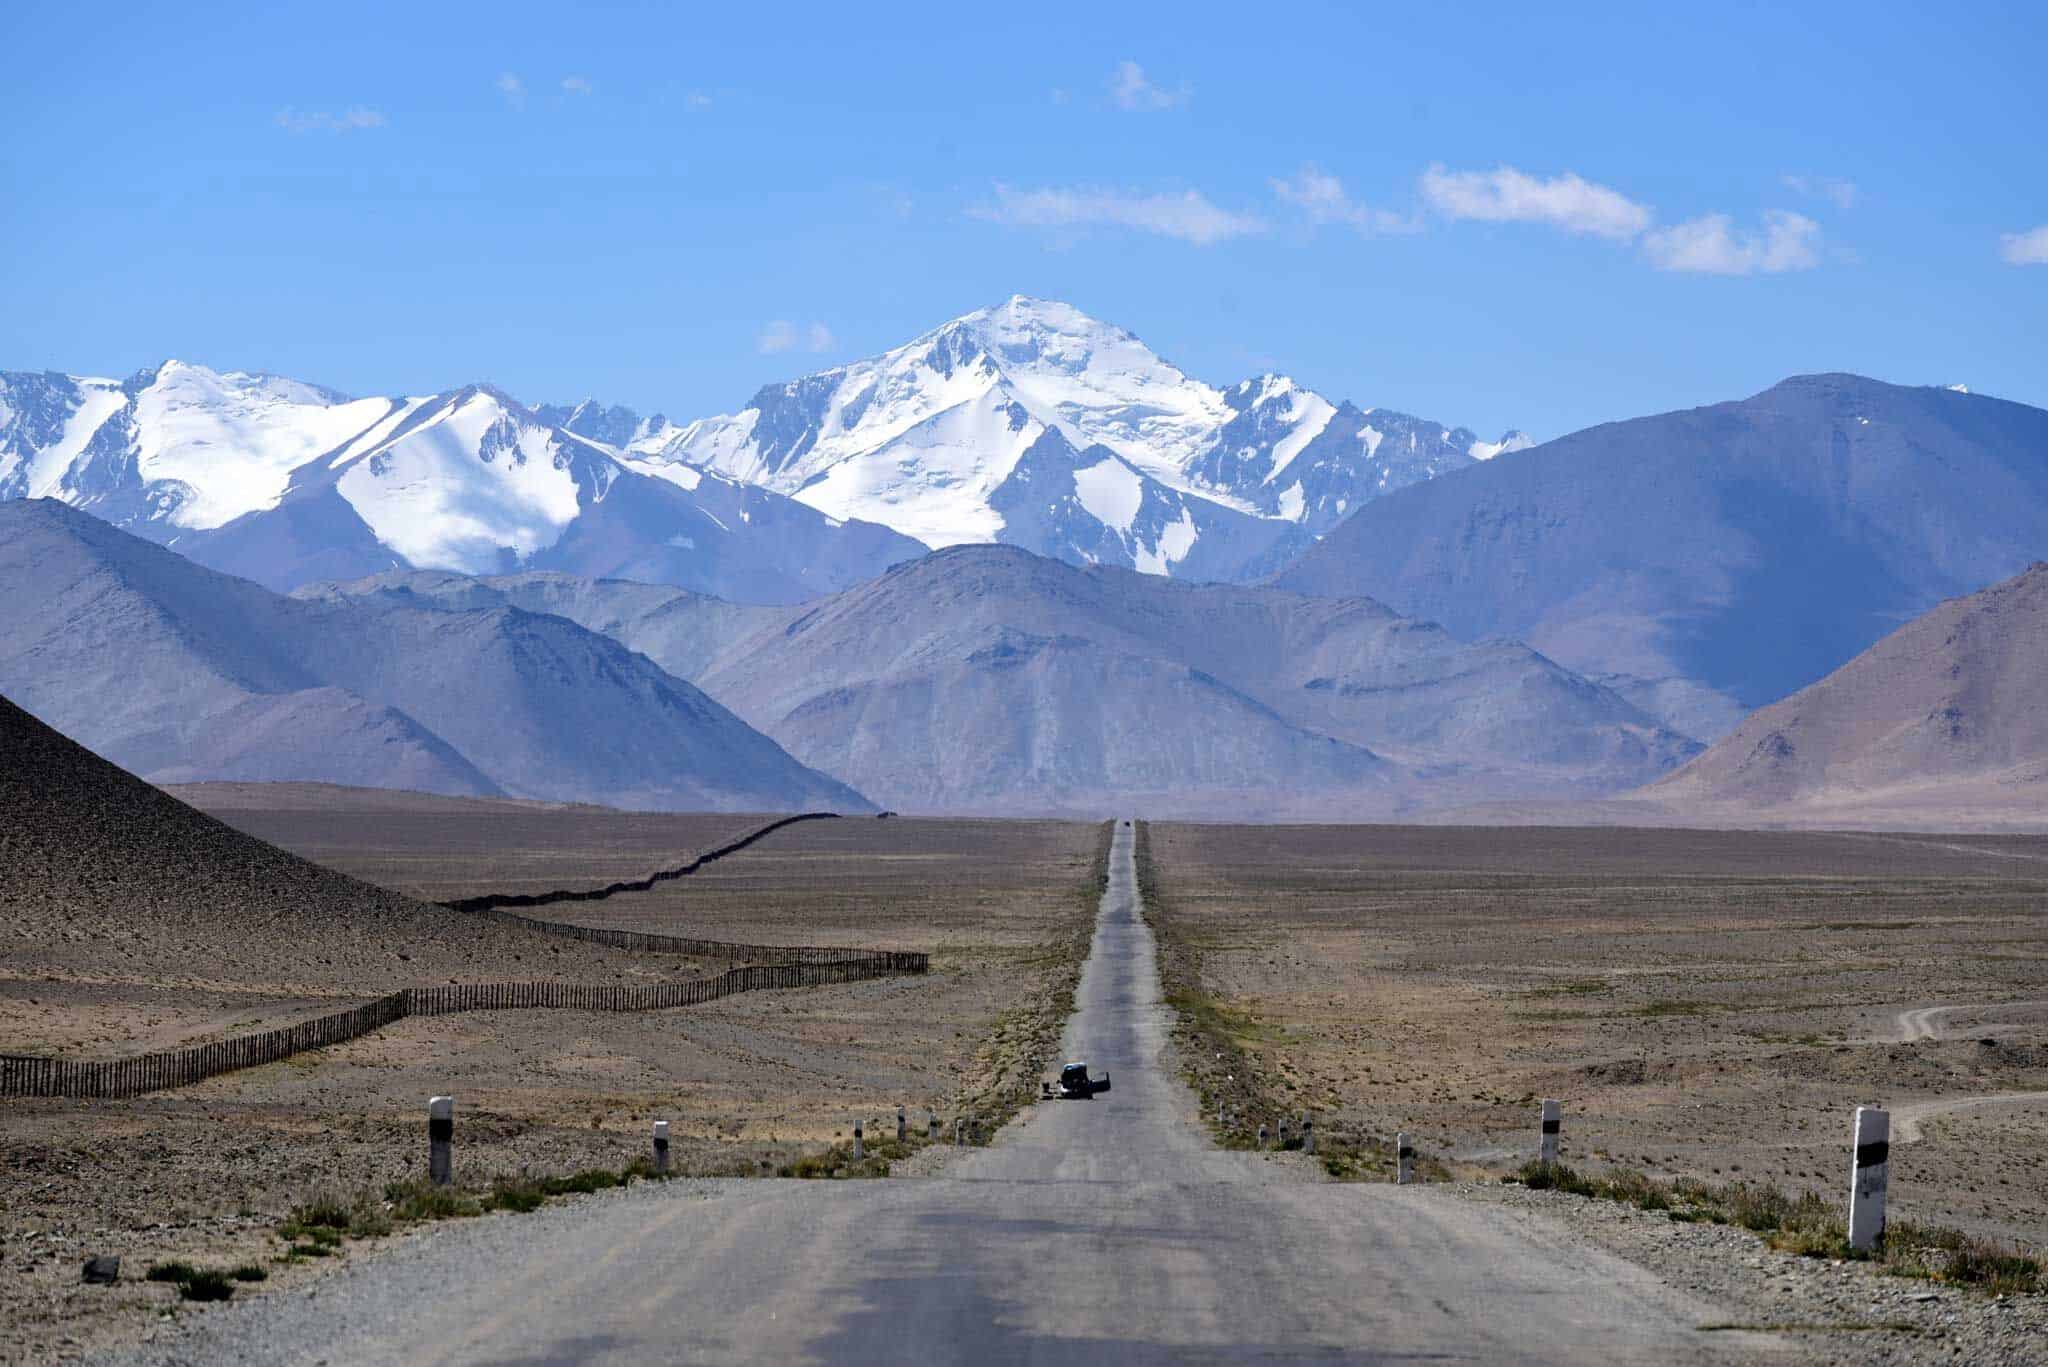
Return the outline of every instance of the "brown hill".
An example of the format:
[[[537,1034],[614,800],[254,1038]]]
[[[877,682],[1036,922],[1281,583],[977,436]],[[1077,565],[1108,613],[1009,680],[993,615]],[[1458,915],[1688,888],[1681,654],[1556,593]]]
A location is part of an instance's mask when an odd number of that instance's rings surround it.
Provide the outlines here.
[[[1641,797],[1689,807],[1737,803],[1761,813],[1783,808],[1881,807],[1906,814],[1918,808],[1931,817],[1970,811],[2041,817],[2048,806],[2048,563],[2038,563],[2020,575],[1978,593],[1943,603],[1885,638],[1824,679],[1752,715],[1730,735],[1675,773],[1641,791]]]
[[[4,698],[0,698],[0,956],[16,979],[233,985],[367,996],[405,986],[461,979],[544,978],[572,972],[600,981],[626,965],[627,955],[470,917],[366,884],[263,843],[193,809],[77,745]]]

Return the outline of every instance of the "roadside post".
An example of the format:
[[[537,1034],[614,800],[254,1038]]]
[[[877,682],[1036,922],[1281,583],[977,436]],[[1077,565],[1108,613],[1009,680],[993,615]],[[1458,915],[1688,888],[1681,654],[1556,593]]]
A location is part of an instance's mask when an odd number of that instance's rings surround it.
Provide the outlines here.
[[[853,1146],[852,1155],[854,1160],[858,1161],[864,1158],[863,1128],[861,1121],[856,1120],[853,1129]]]
[[[934,1111],[928,1109],[927,1136],[928,1142],[937,1143],[940,1137],[940,1123]]]
[[[1267,1126],[1262,1123],[1259,1127],[1257,1134],[1258,1149],[1263,1150],[1267,1147],[1269,1140],[1269,1132]]]
[[[1545,1099],[1541,1101],[1539,1161],[1546,1166],[1555,1165],[1558,1159],[1561,1125],[1561,1102],[1554,1099]]]
[[[1315,1142],[1315,1137],[1312,1118],[1303,1116],[1301,1129],[1303,1145],[1303,1152],[1308,1155],[1314,1155],[1316,1151]]]
[[[446,1095],[431,1097],[429,1103],[429,1175],[431,1184],[439,1186],[449,1185],[452,1181],[452,1138],[454,1097]]]
[[[959,1147],[963,1145],[964,1121],[961,1117],[956,1116],[953,1125],[953,1135],[952,1142],[954,1147]]]
[[[1288,1146],[1289,1130],[1287,1119],[1283,1117],[1277,1121],[1277,1147],[1283,1150]]]
[[[653,1121],[654,1170],[658,1176],[665,1176],[669,1173],[670,1157],[669,1122],[665,1120]]]
[[[1885,1230],[1885,1206],[1888,1182],[1889,1137],[1889,1112],[1878,1107],[1858,1107],[1855,1113],[1852,1185],[1849,1214],[1849,1245],[1853,1251],[1875,1252],[1882,1243]]]
[[[1413,1166],[1415,1151],[1408,1134],[1404,1132],[1396,1135],[1397,1162],[1396,1185],[1411,1184],[1414,1180]]]
[[[908,1134],[905,1107],[899,1103],[897,1110],[897,1141],[899,1145],[906,1143]]]

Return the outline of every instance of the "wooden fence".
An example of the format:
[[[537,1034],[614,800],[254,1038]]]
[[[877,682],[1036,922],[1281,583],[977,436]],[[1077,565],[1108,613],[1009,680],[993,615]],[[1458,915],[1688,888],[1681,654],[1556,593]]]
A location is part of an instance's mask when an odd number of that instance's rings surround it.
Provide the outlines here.
[[[683,866],[601,889],[530,894],[496,894],[446,903],[450,908],[535,931],[636,951],[755,961],[719,976],[678,983],[639,985],[591,985],[551,982],[468,984],[405,989],[349,1010],[243,1037],[118,1060],[81,1061],[0,1053],[0,1097],[120,1098],[190,1084],[231,1071],[277,1062],[300,1052],[346,1042],[408,1016],[440,1015],[477,1010],[552,1008],[605,1011],[642,1011],[696,1005],[743,991],[823,985],[929,970],[928,954],[920,952],[748,944],[577,925],[523,916],[506,908],[601,899],[682,877],[796,822],[836,818],[836,813],[806,813],[778,820],[700,856]]]
[[[830,962],[798,962],[738,967],[720,976],[677,983],[638,985],[591,985],[545,982],[470,984],[405,989],[352,1009],[247,1036],[120,1060],[80,1061],[0,1053],[0,1097],[120,1098],[186,1085],[228,1072],[277,1062],[300,1052],[346,1042],[404,1018],[482,1010],[550,1008],[604,1011],[642,1011],[695,1005],[744,991],[824,985],[927,970],[929,958],[920,952],[838,951],[840,957]]]

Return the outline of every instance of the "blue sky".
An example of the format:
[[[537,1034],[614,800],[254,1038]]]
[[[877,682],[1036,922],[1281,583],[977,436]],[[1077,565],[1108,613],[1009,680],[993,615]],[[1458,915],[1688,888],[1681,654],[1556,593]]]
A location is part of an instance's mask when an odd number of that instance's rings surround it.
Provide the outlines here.
[[[14,55],[0,104],[0,367],[126,373],[166,356],[293,375],[361,393],[422,392],[487,378],[534,402],[594,395],[682,418],[739,407],[759,384],[896,345],[944,319],[1019,292],[1068,299],[1214,383],[1280,369],[1329,394],[1475,426],[1555,435],[1596,421],[1744,395],[1793,372],[1843,368],[1905,383],[1951,382],[2048,407],[2048,21],[2041,6],[1753,5],[1573,8],[1568,18],[1522,6],[1119,5],[1079,19],[1069,6],[577,6],[119,7],[82,24],[77,7],[19,2],[0,12],[0,46]]]

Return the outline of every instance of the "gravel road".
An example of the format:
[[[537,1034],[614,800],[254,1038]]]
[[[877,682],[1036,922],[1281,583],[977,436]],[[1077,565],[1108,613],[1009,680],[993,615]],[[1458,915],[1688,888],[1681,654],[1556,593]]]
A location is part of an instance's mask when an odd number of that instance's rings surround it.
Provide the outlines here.
[[[1797,1354],[1785,1339],[1699,1329],[1727,1316],[1565,1228],[1438,1190],[1324,1183],[1298,1158],[1218,1151],[1197,1122],[1194,1100],[1165,1061],[1168,1035],[1151,934],[1138,914],[1130,827],[1119,826],[1092,951],[1065,1039],[1069,1054],[1112,1076],[1113,1091],[1087,1102],[1041,1103],[987,1148],[962,1153],[936,1177],[855,1183],[681,1181],[602,1195],[523,1216],[472,1221],[405,1243],[300,1290],[209,1313],[121,1360],[136,1363],[558,1363],[875,1361],[1119,1363],[1243,1361],[1717,1362]]]

